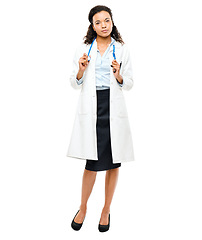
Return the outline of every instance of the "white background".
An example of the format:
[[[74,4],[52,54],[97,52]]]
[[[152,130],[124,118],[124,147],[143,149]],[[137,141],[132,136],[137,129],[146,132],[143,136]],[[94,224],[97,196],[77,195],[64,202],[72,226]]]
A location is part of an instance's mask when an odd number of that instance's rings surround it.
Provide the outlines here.
[[[11,1],[7,0],[0,3],[0,142],[0,238],[4,240],[11,239],[61,239],[108,239],[121,238],[144,240],[153,239],[157,240],[202,239],[202,197],[201,193],[202,173],[202,70],[202,38],[201,25],[202,19],[200,1],[194,0],[185,1],[175,0],[164,1],[160,0],[118,1],[49,1],[45,0],[25,1]],[[82,177],[85,161],[67,158],[66,155],[75,113],[79,92],[70,87],[69,77],[71,73],[73,54],[85,35],[89,26],[88,13],[96,4],[105,4],[112,9],[115,23],[123,38],[130,48],[134,71],[134,87],[129,91],[124,91],[134,143],[135,162],[122,164],[118,183],[111,208],[111,227],[108,233],[99,233],[97,228],[104,201],[104,172],[99,173],[88,205],[88,210],[83,227],[79,232],[73,231],[70,226],[72,219],[79,208]]]

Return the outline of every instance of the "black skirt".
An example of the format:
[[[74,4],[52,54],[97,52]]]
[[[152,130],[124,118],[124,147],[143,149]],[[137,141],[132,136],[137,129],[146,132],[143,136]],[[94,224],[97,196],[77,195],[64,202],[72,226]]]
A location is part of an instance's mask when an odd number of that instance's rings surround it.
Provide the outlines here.
[[[102,171],[117,168],[121,166],[121,163],[119,163],[113,164],[111,148],[110,127],[110,115],[109,117],[110,110],[109,112],[110,89],[106,89],[104,90],[96,90],[97,98],[97,120],[96,124],[97,142],[98,160],[90,160],[86,159],[86,164],[85,169],[92,171]]]

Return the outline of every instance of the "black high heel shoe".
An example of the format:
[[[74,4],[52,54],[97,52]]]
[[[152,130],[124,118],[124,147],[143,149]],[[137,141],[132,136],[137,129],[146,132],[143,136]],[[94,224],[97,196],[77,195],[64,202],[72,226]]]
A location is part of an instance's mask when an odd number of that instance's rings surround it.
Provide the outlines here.
[[[110,224],[110,215],[109,213],[108,221],[108,225],[103,225],[99,224],[98,228],[100,232],[105,232],[109,230]]]
[[[83,222],[80,224],[75,222],[74,220],[77,215],[78,214],[80,210],[79,209],[75,216],[73,220],[72,219],[71,227],[76,231],[80,230],[83,224]],[[85,220],[85,217],[84,218]],[[84,220],[83,219],[83,221],[84,221]]]

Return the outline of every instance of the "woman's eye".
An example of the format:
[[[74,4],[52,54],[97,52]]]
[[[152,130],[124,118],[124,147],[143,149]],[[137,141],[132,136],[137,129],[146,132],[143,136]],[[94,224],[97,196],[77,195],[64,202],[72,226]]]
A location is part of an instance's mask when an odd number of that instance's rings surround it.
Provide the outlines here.
[[[100,23],[98,22],[95,24],[98,25]]]

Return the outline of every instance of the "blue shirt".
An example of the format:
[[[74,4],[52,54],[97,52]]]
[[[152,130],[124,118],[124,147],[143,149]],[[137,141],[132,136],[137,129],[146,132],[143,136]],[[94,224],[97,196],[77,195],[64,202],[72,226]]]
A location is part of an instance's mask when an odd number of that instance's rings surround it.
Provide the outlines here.
[[[102,56],[101,55],[98,49],[97,50],[97,56],[95,66],[95,70],[96,86],[96,90],[100,90],[109,89],[110,87],[110,72],[111,64],[109,58],[109,51],[111,46],[115,41],[116,40],[111,37],[111,42],[110,44]],[[82,84],[84,75],[83,76],[80,80],[76,79],[77,80],[77,84]],[[122,84],[118,82],[118,79],[117,82],[122,88],[123,82]]]

